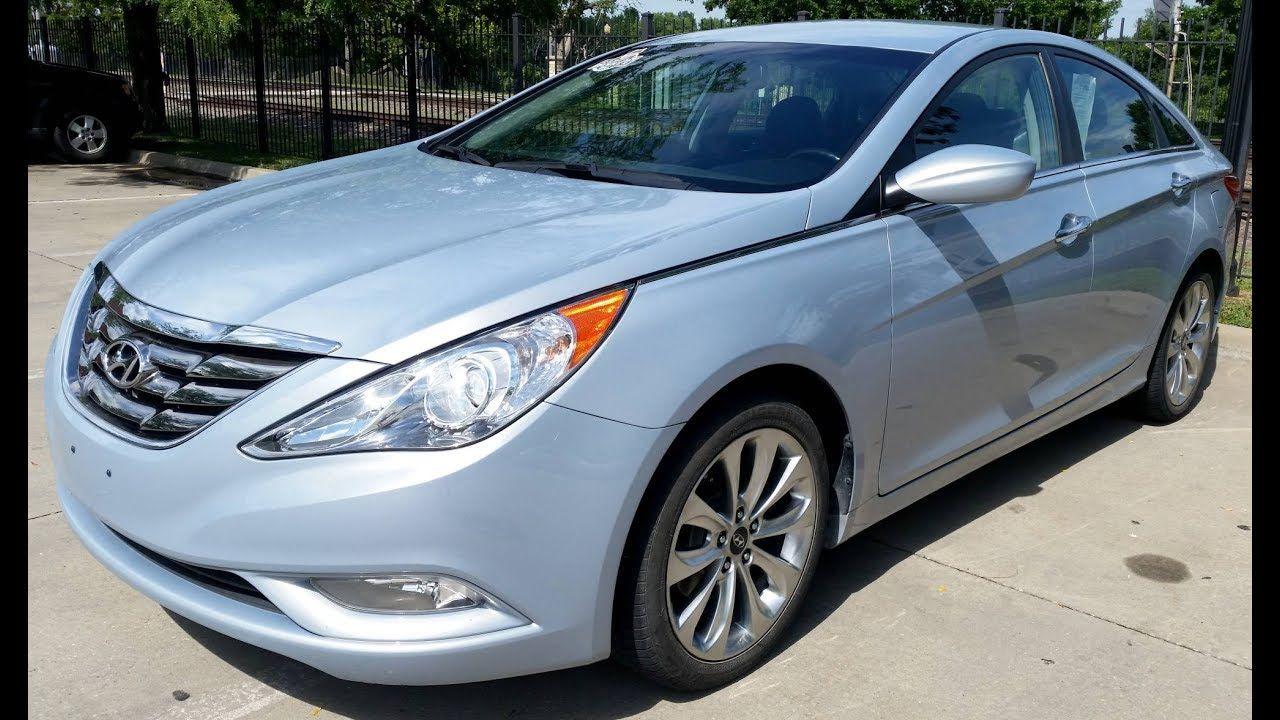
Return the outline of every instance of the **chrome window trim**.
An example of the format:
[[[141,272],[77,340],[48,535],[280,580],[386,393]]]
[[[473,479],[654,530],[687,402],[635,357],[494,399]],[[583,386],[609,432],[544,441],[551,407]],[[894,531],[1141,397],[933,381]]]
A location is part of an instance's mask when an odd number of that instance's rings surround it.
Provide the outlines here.
[[[1102,166],[1158,157],[1165,155],[1172,155],[1181,153],[1204,152],[1197,146],[1177,146],[1179,147],[1162,148],[1125,154],[1092,161],[1083,161],[1075,166],[1079,169],[1085,170]]]

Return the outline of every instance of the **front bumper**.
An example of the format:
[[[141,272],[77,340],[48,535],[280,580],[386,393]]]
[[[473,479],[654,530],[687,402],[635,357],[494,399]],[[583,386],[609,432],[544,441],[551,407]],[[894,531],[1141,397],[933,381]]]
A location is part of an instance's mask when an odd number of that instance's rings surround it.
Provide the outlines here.
[[[303,366],[180,445],[159,451],[141,447],[105,432],[83,417],[62,390],[59,342],[47,366],[45,401],[59,496],[69,524],[94,556],[126,582],[174,612],[225,634],[296,659],[344,679],[390,684],[441,684],[491,679],[585,664],[608,656],[613,592],[622,547],[644,487],[677,428],[643,429],[544,403],[495,436],[470,447],[434,452],[382,452],[266,461],[249,458],[235,448],[240,441],[295,409],[299,398],[317,398],[377,368],[366,362],[326,358]],[[521,622],[486,623],[479,615],[431,619],[380,616],[370,625],[368,615],[339,608],[315,591],[279,595],[281,577],[386,572],[434,572],[459,577],[501,600]],[[178,562],[236,572],[275,602],[275,609],[238,600],[175,573],[120,537]]]

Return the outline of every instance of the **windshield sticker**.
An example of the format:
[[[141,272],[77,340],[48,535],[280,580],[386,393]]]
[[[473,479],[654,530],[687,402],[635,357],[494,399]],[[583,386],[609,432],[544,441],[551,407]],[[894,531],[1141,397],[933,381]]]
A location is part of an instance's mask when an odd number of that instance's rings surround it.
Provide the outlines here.
[[[628,66],[637,62],[643,59],[644,49],[640,48],[628,52],[616,57],[604,60],[591,66],[589,70],[593,72],[612,70]]]

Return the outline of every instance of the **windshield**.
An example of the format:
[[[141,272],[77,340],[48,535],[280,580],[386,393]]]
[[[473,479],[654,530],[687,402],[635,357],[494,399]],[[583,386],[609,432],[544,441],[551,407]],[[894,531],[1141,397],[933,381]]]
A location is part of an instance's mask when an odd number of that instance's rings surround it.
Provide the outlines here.
[[[676,179],[696,188],[732,192],[771,192],[808,186],[831,172],[906,78],[928,57],[921,53],[860,47],[785,43],[722,42],[718,43],[681,43],[642,47],[596,62],[542,93],[481,124],[450,149],[452,158],[534,171],[575,172],[610,181],[660,185],[654,178]]]

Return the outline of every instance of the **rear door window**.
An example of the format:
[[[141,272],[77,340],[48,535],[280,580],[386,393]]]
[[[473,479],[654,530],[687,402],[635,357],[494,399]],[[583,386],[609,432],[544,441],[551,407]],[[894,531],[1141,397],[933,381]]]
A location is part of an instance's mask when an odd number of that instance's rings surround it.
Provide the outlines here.
[[[1096,65],[1073,58],[1059,56],[1056,60],[1065,94],[1074,115],[1085,161],[1096,161],[1154,149],[1157,145],[1155,126],[1147,103],[1136,89],[1114,74]]]

